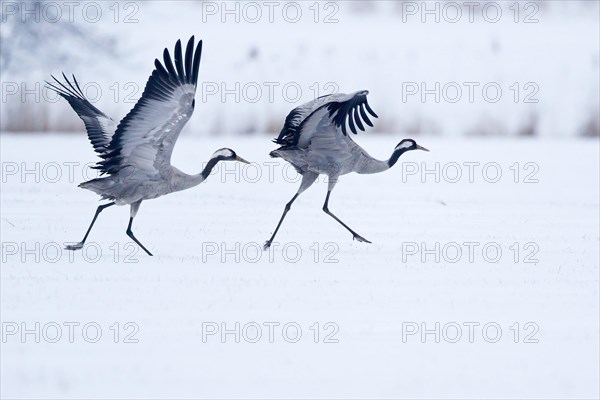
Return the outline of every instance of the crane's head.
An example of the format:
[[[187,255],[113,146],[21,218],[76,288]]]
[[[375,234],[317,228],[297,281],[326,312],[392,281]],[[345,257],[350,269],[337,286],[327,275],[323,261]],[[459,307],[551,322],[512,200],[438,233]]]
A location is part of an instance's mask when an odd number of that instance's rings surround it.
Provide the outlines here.
[[[400,156],[404,153],[411,150],[417,150],[430,151],[427,149],[419,145],[412,139],[403,139],[395,148],[393,153],[391,157],[388,161],[388,164],[390,168],[395,164]]]
[[[250,164],[250,163],[237,155],[232,149],[227,148],[223,148],[214,152],[211,158],[206,165],[201,173],[203,179],[207,179],[211,172],[218,162],[223,161],[238,161],[243,163]]]
[[[212,159],[216,160],[217,161],[238,161],[243,163],[250,164],[248,161],[238,156],[232,149],[227,148],[223,148],[214,152]]]
[[[395,151],[403,151],[401,152],[412,150],[418,150],[429,151],[428,149],[424,147],[419,145],[412,139],[404,139],[396,146]]]

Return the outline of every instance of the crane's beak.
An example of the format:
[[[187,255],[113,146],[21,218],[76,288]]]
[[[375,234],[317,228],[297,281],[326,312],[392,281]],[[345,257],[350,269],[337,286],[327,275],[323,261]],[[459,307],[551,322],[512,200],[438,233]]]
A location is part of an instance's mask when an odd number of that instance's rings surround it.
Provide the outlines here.
[[[237,161],[247,164],[251,164],[250,162],[238,156],[236,156],[236,161]]]
[[[422,146],[418,145],[416,147],[417,149],[429,152],[429,151],[431,151],[426,148]]]

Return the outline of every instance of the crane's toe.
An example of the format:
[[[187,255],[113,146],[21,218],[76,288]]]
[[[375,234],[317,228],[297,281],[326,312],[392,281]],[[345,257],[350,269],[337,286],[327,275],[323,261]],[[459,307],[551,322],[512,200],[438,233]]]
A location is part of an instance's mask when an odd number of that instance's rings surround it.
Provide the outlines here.
[[[65,250],[69,250],[73,251],[82,249],[83,245],[82,241],[73,245],[67,245],[65,248]]]
[[[268,240],[264,243],[263,247],[263,251],[265,251],[269,249],[271,245],[272,242],[269,240]]]
[[[353,240],[356,240],[360,242],[373,243],[368,240],[357,234],[356,233],[353,237]]]

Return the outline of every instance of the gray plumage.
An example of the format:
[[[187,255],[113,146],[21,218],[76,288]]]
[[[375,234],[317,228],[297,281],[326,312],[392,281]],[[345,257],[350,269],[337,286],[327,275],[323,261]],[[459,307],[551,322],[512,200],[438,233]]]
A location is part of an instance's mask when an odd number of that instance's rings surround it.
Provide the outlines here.
[[[367,99],[368,91],[364,90],[349,94],[334,94],[320,97],[291,111],[287,117],[282,131],[274,142],[282,146],[269,154],[273,157],[279,157],[289,162],[302,176],[301,184],[296,194],[286,206],[283,214],[272,236],[265,244],[265,249],[270,246],[282,222],[295,199],[304,191],[314,183],[320,174],[328,175],[328,191],[323,210],[350,231],[355,240],[371,243],[355,232],[329,211],[328,206],[329,197],[338,180],[339,176],[353,172],[361,174],[370,174],[382,172],[391,168],[403,153],[410,150],[427,150],[411,139],[404,139],[396,146],[389,160],[379,160],[372,157],[361,147],[353,141],[348,133],[348,129],[357,135],[357,130],[365,131],[365,125],[373,126],[369,116],[378,117],[368,104]]]
[[[130,205],[130,222],[126,233],[150,255],[149,251],[136,239],[131,231],[132,220],[136,215],[142,201],[152,199],[196,186],[204,181],[219,161],[234,160],[248,163],[226,147],[215,152],[201,173],[194,175],[186,174],[171,165],[171,156],[180,132],[191,117],[195,107],[195,96],[202,50],[202,40],[194,50],[194,36],[187,43],[184,60],[181,41],[177,40],[173,61],[166,47],[163,53],[164,65],[156,58],[155,68],[148,80],[142,96],[132,109],[118,124],[94,106],[87,100],[74,76],[71,83],[63,73],[64,83],[52,77],[56,83],[48,83],[49,87],[66,99],[84,122],[90,142],[102,160],[95,166],[104,176],[81,183],[80,187],[93,191],[111,202],[99,207],[83,240],[67,249],[74,250],[82,248],[97,216],[103,208],[113,205]]]

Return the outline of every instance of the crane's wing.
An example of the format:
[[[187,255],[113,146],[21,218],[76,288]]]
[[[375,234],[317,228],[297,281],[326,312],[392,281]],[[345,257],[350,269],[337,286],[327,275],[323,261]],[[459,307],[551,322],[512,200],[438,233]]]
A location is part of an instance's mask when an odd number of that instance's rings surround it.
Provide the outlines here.
[[[89,139],[95,151],[100,155],[105,154],[118,124],[111,118],[98,109],[90,103],[83,93],[74,75],[72,84],[63,72],[64,84],[53,76],[52,77],[57,84],[46,82],[48,88],[54,91],[66,100],[67,100],[73,109],[83,121],[85,125]]]
[[[167,48],[163,51],[164,66],[156,58],[155,68],[148,80],[141,98],[127,115],[119,124],[108,148],[108,152],[102,156],[103,160],[94,167],[105,173],[113,174],[126,167],[133,167],[135,171],[150,175],[160,174],[164,169],[170,166],[170,160],[175,143],[182,129],[192,115],[195,104],[195,95],[202,49],[202,42],[200,40],[194,52],[194,37],[192,36],[187,43],[184,61],[182,53],[181,41],[177,40],[173,62]]]
[[[367,99],[368,91],[360,91],[350,94],[334,94],[320,97],[311,102],[298,107],[290,112],[286,119],[284,126],[278,137],[273,141],[284,147],[294,147],[307,148],[312,138],[319,130],[334,135],[341,133],[347,136],[346,123],[347,121],[351,131],[355,134],[357,133],[356,127],[361,130],[365,130],[363,122],[370,126],[374,126],[368,117],[367,112],[374,117],[378,117],[368,104]],[[335,129],[328,129],[328,123]]]
[[[315,165],[324,166],[333,174],[354,157],[353,150],[358,146],[346,135],[340,134],[340,129],[334,124],[332,124],[330,119],[326,113],[317,124],[313,134],[309,137],[311,138],[305,147],[308,150],[306,154],[308,165]]]
[[[374,117],[378,118],[377,114],[371,109],[367,101],[368,91],[364,90],[353,93],[348,96],[350,98],[344,98],[329,103],[327,108],[334,124],[339,128],[341,128],[343,134],[347,136],[346,127],[346,119],[351,130],[355,134],[357,134],[355,123],[361,131],[365,130],[363,123],[362,125],[363,120],[368,125],[372,127],[373,125],[369,119],[365,110]]]
[[[327,99],[334,95],[324,95],[312,101],[299,106],[294,109],[287,115],[283,128],[277,138],[272,141],[284,147],[289,147],[296,146],[301,134],[302,123],[312,116],[314,112],[320,109],[324,105],[328,103]]]

